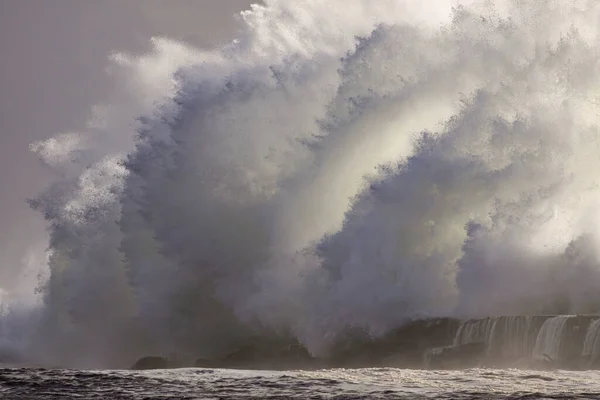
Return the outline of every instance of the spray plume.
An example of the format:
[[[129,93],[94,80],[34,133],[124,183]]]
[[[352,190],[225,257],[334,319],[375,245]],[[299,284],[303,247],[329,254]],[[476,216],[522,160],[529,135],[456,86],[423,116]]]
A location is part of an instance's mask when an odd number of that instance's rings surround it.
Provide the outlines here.
[[[62,177],[30,203],[49,220],[48,276],[41,287],[42,305],[37,307],[29,352],[40,360],[68,365],[119,366],[149,352],[177,352],[209,357],[222,354],[257,335],[284,334],[299,339],[313,354],[324,355],[345,331],[356,328],[377,336],[415,317],[493,315],[600,311],[600,264],[598,258],[600,140],[598,106],[600,44],[597,27],[600,5],[593,1],[506,1],[436,2],[435,11],[420,2],[390,0],[339,2],[268,0],[241,14],[244,26],[235,40],[221,48],[203,52],[165,39],[154,39],[154,52],[139,58],[116,53],[112,72],[119,85],[110,104],[98,109],[85,132],[58,135],[31,148]]]

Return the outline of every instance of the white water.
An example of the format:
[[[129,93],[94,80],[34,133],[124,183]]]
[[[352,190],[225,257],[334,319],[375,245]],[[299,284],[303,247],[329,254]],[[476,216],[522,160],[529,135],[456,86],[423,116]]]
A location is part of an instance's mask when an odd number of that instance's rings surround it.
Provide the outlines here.
[[[503,317],[492,317],[479,320],[469,320],[462,323],[459,327],[455,337],[453,345],[457,346],[465,344],[481,342],[486,344],[486,353],[488,356],[499,357],[515,360],[532,356],[537,337],[540,331],[540,325],[535,321],[540,317],[524,316],[505,316]]]
[[[303,399],[309,398],[330,399],[355,399],[359,398],[424,400],[433,399],[471,400],[478,397],[492,400],[525,398],[530,399],[596,399],[600,390],[600,374],[596,371],[527,371],[512,369],[475,369],[451,371],[404,370],[388,368],[370,369],[333,369],[314,371],[287,371],[283,372],[265,371],[179,369],[148,371],[10,370],[2,370],[4,385],[0,387],[0,394],[8,398],[34,398],[39,399],[72,398],[117,398],[126,400],[177,398],[185,397],[230,399],[251,398],[261,399],[268,398]]]
[[[498,318],[484,318],[486,319],[467,321],[462,323],[459,327],[453,343],[454,346],[458,346],[463,344],[481,342],[489,343],[493,331],[497,324]]]
[[[588,327],[583,347],[582,354],[584,356],[596,356],[600,355],[600,319],[596,319]]]
[[[42,284],[43,303],[30,331],[36,334],[28,353],[47,362],[80,365],[125,365],[141,354],[176,352],[208,357],[230,351],[256,333],[274,330],[295,336],[315,354],[325,354],[338,334],[354,327],[377,336],[415,316],[468,316],[600,312],[600,266],[597,253],[600,146],[598,104],[600,81],[599,3],[592,1],[474,1],[452,11],[449,2],[429,2],[392,0],[339,2],[269,0],[242,15],[246,25],[235,41],[220,49],[201,51],[162,39],[154,40],[155,51],[142,57],[115,55],[113,73],[119,84],[111,103],[98,108],[88,128],[31,145],[33,151],[64,176],[31,202],[50,222],[49,278]]]
[[[561,346],[563,345],[566,332],[566,326],[567,322],[571,316],[557,316],[548,319],[544,322],[537,337],[533,354],[533,358],[542,358],[548,355],[552,361],[560,358],[561,352]]]

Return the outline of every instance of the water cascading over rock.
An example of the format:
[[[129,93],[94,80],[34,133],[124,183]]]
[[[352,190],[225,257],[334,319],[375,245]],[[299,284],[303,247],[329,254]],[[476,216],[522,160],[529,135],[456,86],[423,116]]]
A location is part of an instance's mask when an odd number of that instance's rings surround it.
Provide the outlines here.
[[[582,353],[583,356],[592,355],[596,355],[600,354],[600,319],[595,319],[590,325],[587,331]]]
[[[486,355],[491,356],[505,358],[512,358],[527,357],[532,354],[538,332],[545,317],[527,316],[506,316],[504,317],[491,317],[479,320],[470,320],[461,324],[454,340],[456,346],[479,341],[486,343]]]
[[[587,330],[582,352],[582,356],[587,362],[589,367],[600,367],[600,318],[593,320],[589,326]]]
[[[431,349],[425,356],[426,364],[432,367],[443,365],[458,366],[473,365],[535,367],[555,367],[577,369],[592,367],[600,352],[600,322],[597,316],[581,315],[560,315],[558,316],[506,316],[467,320],[462,322],[456,332],[452,346]],[[475,349],[481,349],[478,354]]]
[[[550,360],[558,360],[561,356],[561,352],[567,329],[567,322],[573,316],[556,316],[546,320],[542,326],[536,340],[533,353],[533,357],[539,359],[550,358]]]

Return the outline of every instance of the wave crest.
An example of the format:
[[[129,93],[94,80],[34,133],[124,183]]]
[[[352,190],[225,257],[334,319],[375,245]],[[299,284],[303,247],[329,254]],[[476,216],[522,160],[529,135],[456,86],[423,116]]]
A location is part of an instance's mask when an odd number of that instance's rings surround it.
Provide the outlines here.
[[[31,148],[64,176],[31,202],[48,219],[50,228],[50,275],[44,287],[44,301],[35,348],[38,357],[66,364],[119,365],[147,352],[179,352],[208,357],[221,354],[257,336],[275,333],[297,337],[315,354],[324,354],[346,329],[362,329],[377,336],[412,318],[426,316],[470,316],[547,312],[598,312],[599,267],[597,249],[599,119],[597,114],[599,5],[592,1],[523,3],[478,1],[451,8],[452,2],[441,3],[435,16],[410,1],[356,1],[338,6],[310,1],[292,3],[272,0],[240,15],[246,24],[236,40],[220,49],[201,51],[162,39],[154,41],[154,52],[139,58],[116,54],[114,74],[122,85],[85,132],[56,136]]]

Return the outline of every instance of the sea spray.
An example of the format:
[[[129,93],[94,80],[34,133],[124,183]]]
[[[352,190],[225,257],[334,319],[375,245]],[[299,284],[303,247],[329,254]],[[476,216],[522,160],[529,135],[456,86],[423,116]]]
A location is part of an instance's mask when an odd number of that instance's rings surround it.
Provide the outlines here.
[[[31,146],[35,153],[64,176],[30,203],[49,220],[49,277],[43,287],[43,304],[32,351],[38,358],[67,365],[122,366],[142,354],[175,352],[207,357],[222,355],[259,336],[288,335],[301,341],[315,355],[325,355],[341,333],[353,328],[375,337],[415,317],[454,315],[465,317],[546,312],[599,312],[600,287],[597,239],[600,134],[597,107],[600,53],[597,29],[600,6],[592,1],[559,2],[475,1],[450,9],[451,2],[437,3],[435,15],[412,1],[358,1],[336,5],[330,2],[270,0],[241,15],[245,23],[236,40],[221,48],[203,51],[162,39],[154,41],[155,51],[142,57],[115,55],[116,94],[83,133],[63,134]]]

